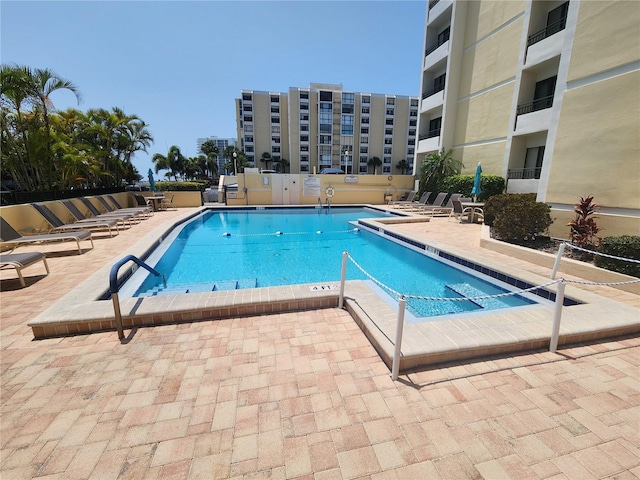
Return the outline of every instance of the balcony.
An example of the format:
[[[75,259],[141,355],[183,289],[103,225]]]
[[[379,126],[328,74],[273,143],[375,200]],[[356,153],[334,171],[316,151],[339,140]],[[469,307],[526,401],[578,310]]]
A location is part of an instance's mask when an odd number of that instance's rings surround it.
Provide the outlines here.
[[[439,36],[436,43],[427,48],[425,52],[425,56],[429,56],[432,53],[442,45],[449,41],[450,35],[450,30],[448,27],[443,33],[443,35]]]
[[[420,153],[435,151],[439,150],[439,147],[441,130],[442,129],[438,128],[428,132],[427,134],[421,134],[418,139],[417,146],[417,151]]]
[[[535,167],[533,168],[525,168],[509,169],[507,178],[510,180],[515,179],[539,179],[541,172],[541,167]]]
[[[536,167],[534,168],[525,168],[509,169],[507,174],[506,191],[508,193],[516,193],[520,194],[527,193],[537,193],[539,188],[540,181],[541,167]]]
[[[525,114],[553,107],[553,95],[540,98],[528,103],[518,106],[516,114],[519,115]]]
[[[527,46],[529,47],[565,29],[567,17],[565,16],[558,21],[553,23],[549,25],[543,29],[533,34],[528,37]]]

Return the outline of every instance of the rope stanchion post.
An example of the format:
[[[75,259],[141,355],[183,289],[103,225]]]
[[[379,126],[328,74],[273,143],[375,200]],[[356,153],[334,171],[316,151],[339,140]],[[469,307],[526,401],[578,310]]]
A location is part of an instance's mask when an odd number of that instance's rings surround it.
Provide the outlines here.
[[[347,251],[343,251],[342,258],[341,277],[340,286],[339,301],[338,308],[342,309],[344,304],[344,293],[346,277],[346,272],[348,253]]]
[[[559,247],[554,265],[552,270],[551,277],[550,277],[552,280],[556,278],[556,275],[566,246],[566,243],[563,242]]]
[[[398,378],[400,362],[401,348],[403,332],[405,311],[406,305],[406,300],[404,296],[399,299],[398,304],[398,313],[397,320],[395,344],[392,368],[392,380],[396,381]]]
[[[560,279],[557,290],[556,295],[556,300],[555,304],[552,331],[550,342],[550,347],[549,352],[555,353],[557,349],[559,337],[562,309],[564,301],[565,284],[564,279]]]

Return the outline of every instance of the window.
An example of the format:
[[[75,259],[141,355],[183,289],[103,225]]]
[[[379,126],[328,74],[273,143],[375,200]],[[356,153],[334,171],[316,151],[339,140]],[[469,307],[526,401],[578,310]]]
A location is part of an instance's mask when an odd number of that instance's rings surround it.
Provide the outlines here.
[[[332,104],[330,103],[320,103],[319,108],[320,112],[332,112]]]
[[[415,151],[415,149],[413,148],[408,148],[407,151],[407,155],[410,156],[414,155]]]
[[[368,143],[368,136],[361,136],[360,139],[360,143],[364,144]]]
[[[309,109],[309,104],[305,103],[301,103],[300,106],[300,110],[308,111]]]
[[[414,129],[410,129],[408,133],[409,136],[415,136],[416,134],[416,130]]]
[[[391,128],[386,128],[385,131],[385,135],[393,135],[393,129]]]
[[[359,165],[359,173],[362,174],[367,174],[368,172],[368,166]]]
[[[362,164],[367,164],[368,162],[368,157],[366,156],[360,156],[359,159],[359,163]]]
[[[362,103],[365,104],[370,104],[370,96],[363,96],[362,99]]]
[[[539,179],[544,157],[545,146],[541,146],[539,147],[527,148],[526,153],[524,165],[524,169],[521,178],[526,179]]]
[[[409,125],[414,127],[417,126],[417,120],[410,120],[409,123]]]
[[[391,125],[392,127],[393,123],[393,119],[386,119],[385,124],[387,125]]]
[[[272,149],[272,153],[280,153],[280,147],[278,146],[273,146]]]
[[[366,146],[361,146],[360,149],[360,153],[363,154],[369,153],[368,152],[368,147]]]
[[[342,93],[342,103],[345,104],[354,104],[354,98],[355,98],[353,93]]]
[[[384,147],[383,153],[386,155],[391,155],[392,153],[392,148],[390,147]]]
[[[363,106],[361,110],[361,113],[364,114],[369,114],[370,112],[370,107],[365,107]]]
[[[271,123],[280,123],[280,118],[278,117],[272,116],[271,119]]]
[[[303,162],[308,162],[309,160],[309,156],[305,154],[306,155],[300,155],[300,161]]]
[[[326,146],[325,145],[321,145],[317,148],[319,148],[319,154],[322,155],[328,155],[330,158],[331,154],[331,147],[330,145]]]
[[[435,78],[433,83],[434,87],[434,93],[444,90],[445,86],[446,77],[446,73]]]
[[[342,125],[341,128],[341,134],[344,135],[353,135],[353,125]]]
[[[242,98],[242,100],[246,101],[250,101],[252,100],[252,96],[251,94],[243,93]]]
[[[387,156],[383,157],[383,164],[391,164],[391,157]]]
[[[391,172],[391,167],[389,166],[383,166],[382,171],[383,174],[390,174]]]
[[[352,104],[343,104],[342,107],[342,113],[345,114],[354,114],[355,110],[355,106]]]
[[[280,111],[279,106],[272,106],[271,109],[271,113],[280,113]]]
[[[307,145],[301,145],[300,147],[300,151],[303,152],[308,152],[309,150],[309,146]]]
[[[253,133],[253,125],[245,125],[244,128],[245,133]]]
[[[309,117],[308,113],[301,113],[300,116],[300,121],[309,121]]]
[[[395,105],[395,98],[391,97],[390,97],[386,99],[388,100],[387,101],[386,104],[389,105]]]
[[[279,134],[280,132],[280,126],[278,125],[274,126],[271,126],[271,133],[274,134]]]
[[[322,102],[332,102],[332,92],[330,91],[320,91],[319,95],[321,103]]]
[[[280,143],[280,137],[278,136],[272,136],[272,139],[271,139],[273,143]]]
[[[247,112],[251,112],[252,111],[252,107],[249,103],[249,105],[243,105],[243,111]]]
[[[392,108],[387,108],[386,111],[386,115],[390,115],[393,116],[394,114],[394,109]]]
[[[252,135],[247,135],[249,136],[245,136],[245,140],[243,140],[247,143],[253,143],[254,139]]]
[[[361,123],[364,124],[369,124],[369,118],[365,117],[363,118],[361,118]]]
[[[332,125],[330,124],[320,124],[319,127],[319,132],[322,133],[331,134],[332,132]]]
[[[300,135],[300,142],[308,142],[309,140],[309,136],[307,135]]]
[[[342,124],[352,125],[354,121],[354,116],[350,115],[342,115]]]
[[[301,173],[305,173],[309,172],[309,166],[307,165],[300,165],[300,171]],[[301,161],[302,163],[302,160]]]
[[[534,97],[534,101],[550,97],[552,98],[555,92],[555,88],[557,77],[558,76],[554,76],[538,82],[537,81],[535,88]]]
[[[245,146],[245,151],[248,152],[252,152],[254,151],[254,147],[252,145],[249,145]]]
[[[332,121],[333,117],[331,113],[320,113],[319,116],[319,123],[332,123]]]
[[[443,31],[438,34],[437,43],[438,47],[439,46],[443,44],[450,39],[450,25],[443,30]]]
[[[429,122],[429,131],[426,138],[430,138],[435,137],[440,135],[442,117],[437,117],[439,118],[434,119]]]
[[[309,130],[309,125],[305,125],[307,124],[304,125],[300,125],[300,131],[303,132],[308,132]]]
[[[331,135],[320,135],[319,138],[319,143],[321,144],[325,144],[329,145],[332,143],[332,139]]]
[[[364,135],[368,135],[369,133],[369,128],[367,127],[361,127],[361,134]]]
[[[417,117],[417,110],[411,110],[410,113],[410,117]]]
[[[410,104],[413,107],[418,107],[419,103],[418,99],[411,99]]]
[[[244,115],[243,120],[246,122],[252,122],[253,120],[253,119],[252,115]]]
[[[393,143],[393,142],[392,138],[385,138],[384,143],[386,145],[392,145]]]
[[[279,103],[279,97],[277,96],[272,95],[271,97],[270,95],[270,99],[271,103]]]
[[[309,97],[309,92],[304,91],[300,91],[300,99],[308,99]]]

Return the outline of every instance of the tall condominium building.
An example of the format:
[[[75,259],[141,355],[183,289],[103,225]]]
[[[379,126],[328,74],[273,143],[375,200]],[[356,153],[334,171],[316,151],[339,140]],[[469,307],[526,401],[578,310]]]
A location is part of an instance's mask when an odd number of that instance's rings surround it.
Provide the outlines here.
[[[242,90],[240,99],[236,99],[237,124],[240,146],[253,166],[271,169],[271,165],[260,161],[266,151],[274,161],[274,167],[282,158],[289,163],[285,168],[288,173],[309,173],[327,168],[340,168],[347,173],[358,174],[376,173],[399,174],[404,171],[397,166],[403,159],[409,166],[413,165],[418,113],[418,98],[389,94],[377,94],[343,91],[341,85],[311,83],[308,88],[290,87],[287,93],[246,90]],[[375,157],[381,161],[378,166],[368,164]]]
[[[218,149],[218,155],[217,160],[218,168],[220,173],[224,172],[224,164],[228,161],[221,156],[225,148],[229,146],[237,147],[237,138],[220,138],[216,136],[210,136],[212,137],[198,138],[197,141],[197,149],[198,155],[200,152],[200,148],[202,144],[206,141],[213,141],[216,145]]]
[[[490,1],[431,0],[428,5],[424,41],[416,163],[420,163],[429,152],[453,149],[453,156],[463,162],[469,174],[480,161],[484,173],[497,174],[507,179],[509,193],[535,192],[539,201],[550,204],[560,221],[566,219],[581,196],[595,195],[595,202],[602,205],[599,217],[614,227],[605,227],[605,235],[624,233],[637,234],[640,224],[640,2],[611,0]]]

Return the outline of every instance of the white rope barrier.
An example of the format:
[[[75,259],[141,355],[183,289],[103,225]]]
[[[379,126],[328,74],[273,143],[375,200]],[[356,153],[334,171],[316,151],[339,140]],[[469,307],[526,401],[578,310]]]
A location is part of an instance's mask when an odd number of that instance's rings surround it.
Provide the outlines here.
[[[247,234],[234,234],[226,232],[219,236],[226,237],[259,237],[270,236],[293,235],[311,235],[328,234],[351,233],[355,233],[360,231],[359,228],[352,228],[352,229],[336,231],[324,231],[320,230],[313,232],[286,232],[278,231],[271,233]]]
[[[640,282],[640,279],[621,282],[592,282],[576,280],[561,279],[553,279],[546,283],[515,291],[492,295],[454,298],[446,297],[432,297],[403,294],[376,279],[345,251],[342,256],[340,307],[342,309],[343,301],[344,284],[346,279],[346,260],[348,259],[370,280],[378,286],[396,297],[399,303],[392,369],[392,380],[397,380],[399,371],[406,299],[455,302],[484,300],[517,295],[558,284],[555,300],[552,329],[549,348],[551,352],[556,352],[558,344],[562,309],[564,305],[565,287],[567,283],[587,285],[613,286],[630,284]]]
[[[635,263],[640,263],[640,260],[626,258],[624,257],[619,257],[587,249],[566,242],[563,244],[573,249],[579,250],[596,255],[602,256],[607,258]]]
[[[559,268],[560,262],[564,254],[565,247],[569,247],[573,249],[578,250],[595,255],[597,255],[608,258],[621,261],[625,261],[633,263],[640,263],[640,260],[625,258],[611,255],[583,248],[567,242],[563,242],[559,247],[550,278],[553,280],[556,276]],[[597,285],[610,286],[622,285],[639,282],[640,280],[632,280],[634,281],[620,282],[598,283],[592,283]],[[579,283],[578,281],[573,283]]]

